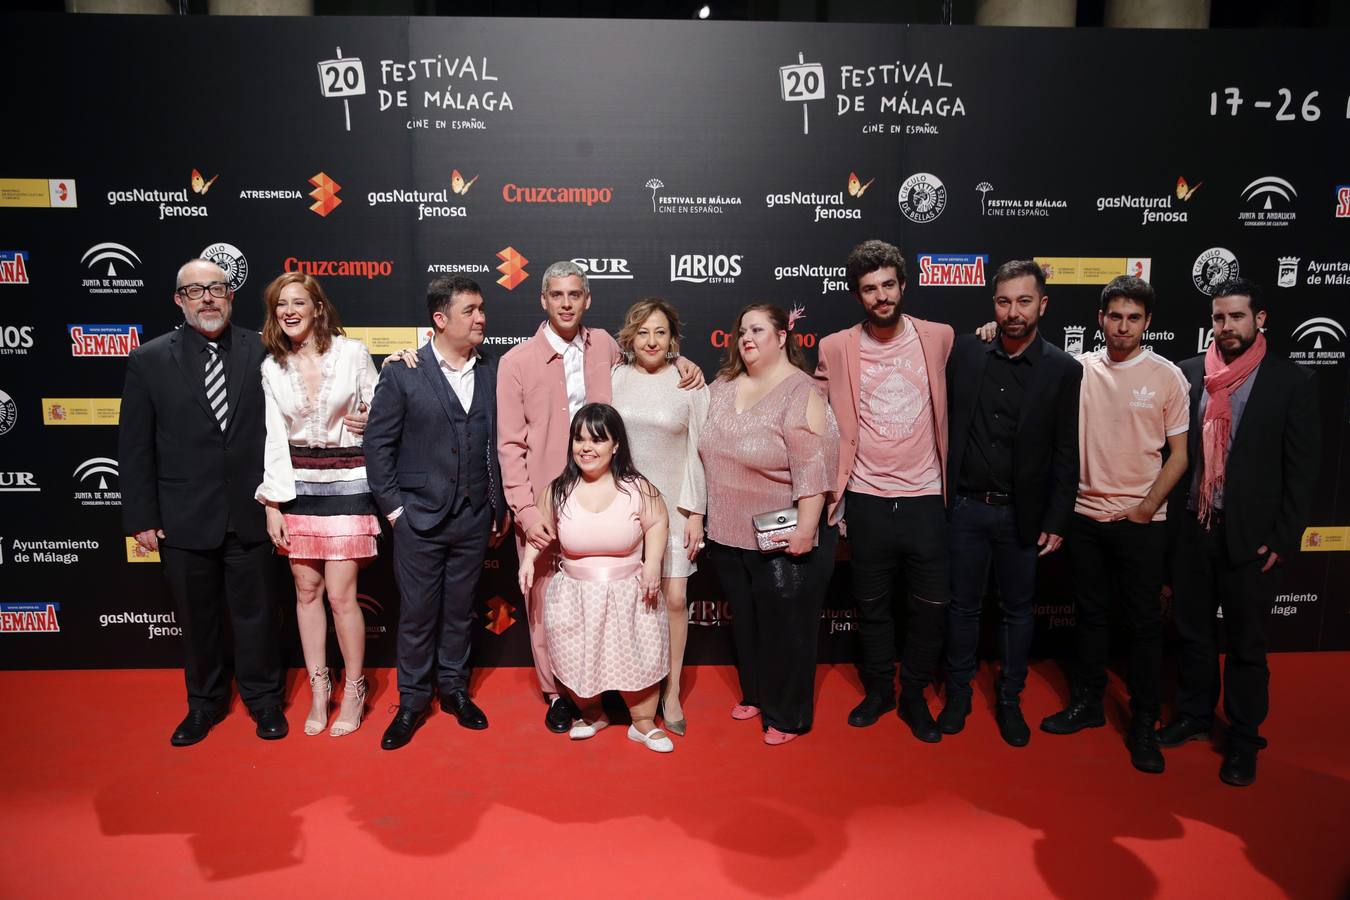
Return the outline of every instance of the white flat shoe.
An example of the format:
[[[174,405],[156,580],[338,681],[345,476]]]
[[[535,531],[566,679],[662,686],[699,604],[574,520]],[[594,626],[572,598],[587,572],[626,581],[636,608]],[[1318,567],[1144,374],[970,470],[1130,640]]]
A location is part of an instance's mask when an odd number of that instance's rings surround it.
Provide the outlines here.
[[[660,729],[654,728],[645,735],[634,726],[630,725],[627,735],[630,740],[644,744],[648,749],[660,753],[672,753],[675,748],[674,744],[668,736]]]
[[[610,724],[606,718],[602,716],[593,722],[587,722],[583,719],[576,719],[568,733],[569,739],[576,741],[592,738],[601,730]]]

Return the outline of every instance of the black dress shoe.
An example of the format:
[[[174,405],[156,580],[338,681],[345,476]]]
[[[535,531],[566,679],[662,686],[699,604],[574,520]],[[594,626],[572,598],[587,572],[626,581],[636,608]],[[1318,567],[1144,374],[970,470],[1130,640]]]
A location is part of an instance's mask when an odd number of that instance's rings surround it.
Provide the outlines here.
[[[398,749],[408,744],[414,733],[425,719],[425,711],[414,709],[400,705],[393,719],[383,734],[381,741],[381,749],[390,750]]]
[[[441,696],[441,707],[444,712],[455,715],[460,725],[466,728],[476,730],[482,730],[488,728],[488,721],[485,714],[471,699],[465,690],[456,690]]]
[[[971,711],[971,697],[967,694],[954,695],[948,691],[945,703],[936,720],[937,725],[943,734],[954,735],[961,732]]]
[[[867,727],[873,725],[881,715],[895,708],[896,703],[894,692],[877,690],[868,692],[863,699],[849,714],[847,720],[849,725],[855,727]]]
[[[1027,745],[1031,736],[1029,727],[1024,717],[1019,704],[1013,703],[1000,703],[996,709],[996,720],[1000,734],[1004,741],[1014,747],[1022,747]]]
[[[1150,723],[1148,727],[1131,727],[1127,739],[1127,747],[1130,753],[1132,765],[1139,771],[1151,774],[1161,774],[1165,768],[1165,759],[1159,747],[1158,735]]]
[[[253,713],[256,723],[255,732],[259,738],[266,740],[275,740],[283,738],[288,734],[289,728],[288,723],[280,706],[268,706],[260,709]]]
[[[191,746],[204,739],[213,725],[219,723],[225,716],[224,709],[216,711],[196,710],[190,710],[187,715],[177,727],[171,737],[171,745],[179,747]]]
[[[921,741],[928,743],[936,743],[941,741],[942,734],[928,707],[925,698],[921,695],[916,697],[908,698],[902,696],[899,703],[898,715],[909,727],[914,736]]]
[[[1083,700],[1075,700],[1065,709],[1042,720],[1040,726],[1041,730],[1055,734],[1071,734],[1087,728],[1105,726],[1104,712],[1100,702],[1094,704]]]
[[[1208,738],[1211,732],[1211,725],[1186,716],[1180,716],[1158,731],[1158,742],[1161,747],[1168,748],[1176,747],[1190,741]]]
[[[1219,771],[1219,777],[1223,782],[1233,786],[1241,787],[1250,785],[1255,781],[1256,773],[1257,751],[1252,748],[1244,746],[1229,746]]]
[[[580,716],[571,703],[566,697],[559,695],[550,704],[545,717],[545,724],[549,731],[556,733],[565,733],[569,731],[574,720]]]

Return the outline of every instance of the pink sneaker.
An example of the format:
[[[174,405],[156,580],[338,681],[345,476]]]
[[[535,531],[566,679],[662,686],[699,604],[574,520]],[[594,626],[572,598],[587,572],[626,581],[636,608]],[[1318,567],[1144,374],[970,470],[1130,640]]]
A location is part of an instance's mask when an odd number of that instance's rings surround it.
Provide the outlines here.
[[[760,715],[760,708],[752,705],[738,704],[731,709],[731,718],[738,720],[747,720]]]
[[[764,732],[764,741],[766,745],[774,746],[784,744],[796,739],[799,735],[795,733],[788,733],[782,732],[771,726]]]

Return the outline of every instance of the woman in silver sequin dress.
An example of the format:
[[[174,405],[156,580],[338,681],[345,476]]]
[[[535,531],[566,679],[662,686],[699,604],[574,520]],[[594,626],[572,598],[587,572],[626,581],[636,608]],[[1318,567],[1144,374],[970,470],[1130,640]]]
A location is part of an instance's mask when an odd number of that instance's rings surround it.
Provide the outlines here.
[[[703,545],[706,486],[697,444],[708,409],[708,387],[681,391],[673,361],[678,354],[679,318],[673,306],[660,298],[643,298],[630,308],[617,339],[625,359],[612,373],[612,404],[623,417],[635,466],[659,490],[668,512],[669,536],[663,565],[662,592],[669,616],[670,648],[670,671],[660,698],[666,729],[682,737],[687,727],[680,699],[680,677],[688,630],[687,579],[696,569],[694,560]]]

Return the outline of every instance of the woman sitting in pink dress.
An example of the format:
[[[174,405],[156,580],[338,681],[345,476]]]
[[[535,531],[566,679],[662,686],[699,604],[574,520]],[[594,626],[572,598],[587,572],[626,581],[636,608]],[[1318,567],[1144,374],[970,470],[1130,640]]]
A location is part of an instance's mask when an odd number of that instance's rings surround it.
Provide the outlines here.
[[[659,695],[659,684],[669,670],[668,618],[660,597],[663,555],[667,537],[667,513],[659,491],[634,469],[622,418],[608,404],[588,404],[579,409],[571,422],[571,455],[566,468],[541,499],[540,512],[554,525],[561,548],[560,571],[548,585],[543,614],[549,654],[557,681],[571,693],[581,714],[568,733],[573,740],[588,739],[609,724],[598,699],[604,690],[619,690],[633,718],[627,737],[657,752],[673,752],[673,741],[654,724]],[[519,580],[523,594],[531,589],[538,549],[528,543],[520,561]]]

